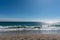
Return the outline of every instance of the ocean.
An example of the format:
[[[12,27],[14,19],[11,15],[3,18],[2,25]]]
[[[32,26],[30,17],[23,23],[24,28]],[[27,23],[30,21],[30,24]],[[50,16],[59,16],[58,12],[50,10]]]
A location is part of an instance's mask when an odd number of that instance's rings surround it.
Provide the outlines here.
[[[59,22],[51,24],[42,22],[0,22],[0,34],[60,34],[60,23]]]

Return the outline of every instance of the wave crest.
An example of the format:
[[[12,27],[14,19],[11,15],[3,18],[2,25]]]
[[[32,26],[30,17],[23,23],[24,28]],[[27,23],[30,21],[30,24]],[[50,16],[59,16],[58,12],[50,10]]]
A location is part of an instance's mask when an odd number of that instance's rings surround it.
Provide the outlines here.
[[[48,25],[36,26],[25,26],[27,25],[23,26],[19,25],[20,26],[0,26],[0,31],[15,31],[20,30],[18,31],[27,30],[60,30],[60,27],[50,26],[52,27],[46,26]]]

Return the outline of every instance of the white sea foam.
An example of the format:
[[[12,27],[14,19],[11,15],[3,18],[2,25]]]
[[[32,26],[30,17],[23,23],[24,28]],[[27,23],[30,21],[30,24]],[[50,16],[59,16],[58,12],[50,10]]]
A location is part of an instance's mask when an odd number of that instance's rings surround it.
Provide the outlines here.
[[[15,31],[20,30],[18,31],[27,30],[60,30],[60,27],[54,27],[56,26],[51,27],[53,26],[49,27],[46,25],[44,26],[43,24],[43,26],[39,28],[39,26],[24,26],[27,28],[17,28],[17,26],[0,26],[0,31]],[[12,27],[12,28],[11,29],[11,27]],[[15,27],[16,27],[16,28],[15,29]]]

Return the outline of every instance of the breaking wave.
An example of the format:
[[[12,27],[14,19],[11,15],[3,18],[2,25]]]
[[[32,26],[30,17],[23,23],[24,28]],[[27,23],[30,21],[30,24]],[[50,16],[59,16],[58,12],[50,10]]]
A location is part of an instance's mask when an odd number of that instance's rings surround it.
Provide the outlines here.
[[[45,25],[39,26],[25,26],[27,25],[23,26],[19,25],[20,26],[0,26],[0,31],[15,31],[20,30],[18,31],[27,30],[47,30],[45,31],[50,30],[60,30],[60,27],[50,26]]]

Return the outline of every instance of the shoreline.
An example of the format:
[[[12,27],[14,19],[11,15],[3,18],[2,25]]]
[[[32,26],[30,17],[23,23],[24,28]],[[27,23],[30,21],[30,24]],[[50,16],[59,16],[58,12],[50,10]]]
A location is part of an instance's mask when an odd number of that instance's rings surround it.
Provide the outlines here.
[[[18,34],[16,35],[0,35],[0,40],[60,40],[60,34],[25,34],[27,35],[23,34],[25,35]]]

